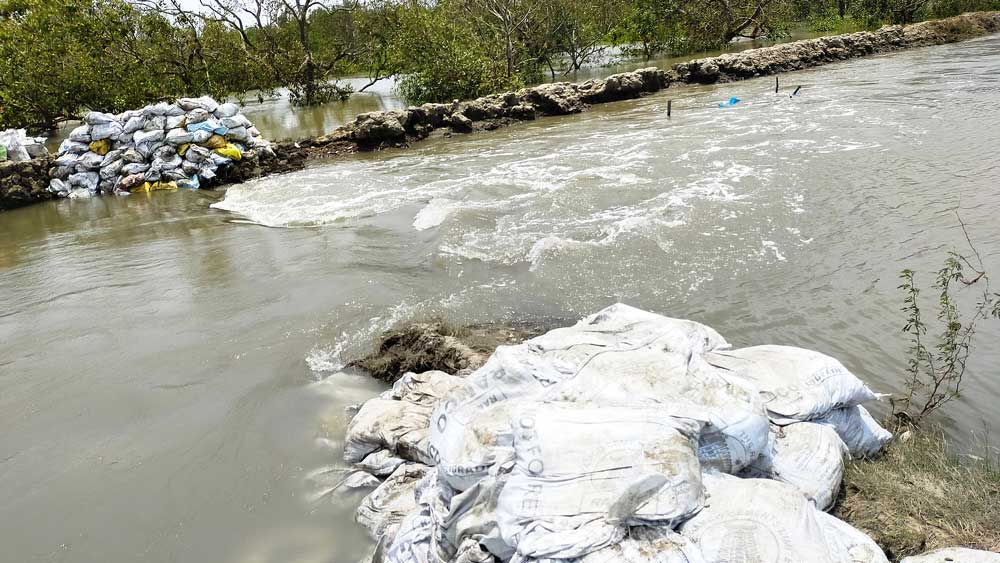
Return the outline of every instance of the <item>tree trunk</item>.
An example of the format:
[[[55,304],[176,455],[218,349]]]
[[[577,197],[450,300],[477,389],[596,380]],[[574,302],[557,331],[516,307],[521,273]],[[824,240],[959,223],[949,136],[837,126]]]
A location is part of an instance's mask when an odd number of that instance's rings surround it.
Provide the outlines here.
[[[305,105],[313,105],[316,101],[316,67],[313,60],[308,38],[308,4],[306,4],[300,12],[296,14],[299,34],[299,40],[305,54],[305,58],[302,68],[302,74],[304,101]]]
[[[311,53],[306,52],[306,59],[303,66],[303,74],[305,105],[313,105],[316,100],[316,86],[315,65],[313,62]]]
[[[506,76],[509,80],[513,76],[514,66],[514,60],[513,45],[511,35],[512,32],[508,32],[506,38],[506,64],[507,62]]]

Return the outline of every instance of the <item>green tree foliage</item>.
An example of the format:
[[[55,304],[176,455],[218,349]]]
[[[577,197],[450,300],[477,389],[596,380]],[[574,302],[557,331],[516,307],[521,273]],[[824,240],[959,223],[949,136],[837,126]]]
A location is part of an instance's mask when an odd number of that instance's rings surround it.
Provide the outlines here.
[[[906,24],[925,19],[950,17],[966,12],[1000,9],[1000,0],[791,0],[791,16],[793,20],[809,22],[810,27],[816,31],[842,33],[864,28],[872,29],[888,24]]]
[[[0,128],[16,126],[44,130],[89,110],[120,112],[158,100],[180,96],[208,94],[223,96],[262,86],[252,77],[259,76],[259,65],[240,47],[237,34],[215,23],[183,18],[183,14],[143,9],[141,4],[130,4],[120,0],[0,0]]]
[[[520,86],[520,77],[512,69],[510,60],[499,55],[496,44],[490,42],[492,35],[485,38],[476,33],[467,23],[454,16],[452,5],[439,5],[435,7],[421,7],[405,11],[401,16],[393,44],[391,58],[403,73],[397,89],[405,98],[415,103],[430,101],[440,102],[470,98]]]
[[[603,53],[614,40],[614,33],[621,23],[623,11],[627,9],[628,3],[621,0],[550,0],[548,13],[543,16],[551,21],[550,27],[554,50],[563,57],[569,70],[579,70],[586,64],[592,62]]]
[[[412,102],[447,101],[491,93],[566,74],[601,61],[610,51],[647,58],[717,48],[737,38],[778,37],[795,21],[809,21],[815,30],[833,32],[951,15],[969,10],[1000,9],[1000,0],[0,0],[0,125],[46,129],[89,110],[119,111],[162,99],[209,94],[215,97],[261,95],[287,87],[292,103],[307,106],[345,98],[352,90],[337,79],[368,74],[368,87],[383,78],[396,77],[400,93]]]
[[[699,49],[718,47],[738,38],[752,39],[764,36],[777,37],[785,34],[788,22],[792,13],[792,3],[786,0],[692,0],[683,3],[680,9],[684,23],[687,43],[690,48]]]
[[[616,30],[618,42],[623,44],[627,53],[640,56],[647,60],[664,52],[671,51],[677,52],[683,50],[684,32],[677,0],[636,0],[628,3],[626,10]]]
[[[288,87],[292,103],[299,105],[313,105],[344,98],[350,94],[350,88],[335,83],[336,78],[352,68],[352,62],[356,56],[357,30],[354,20],[354,12],[359,8],[352,2],[336,3],[325,0],[200,0],[201,11],[187,13],[204,21],[225,25],[237,34],[248,57],[265,67],[270,87]],[[159,0],[163,2],[172,2],[177,0]]]
[[[143,67],[142,55],[133,41],[137,13],[122,3],[98,0],[0,0],[0,128],[15,126],[43,128],[76,115],[81,108],[123,109],[142,102],[157,93],[158,83]]]
[[[382,79],[403,74],[406,57],[399,47],[405,31],[404,25],[413,25],[406,19],[412,8],[390,0],[371,0],[368,5],[369,9],[358,11],[357,16],[358,33],[359,39],[357,64],[368,76],[369,82],[358,91],[363,91]]]

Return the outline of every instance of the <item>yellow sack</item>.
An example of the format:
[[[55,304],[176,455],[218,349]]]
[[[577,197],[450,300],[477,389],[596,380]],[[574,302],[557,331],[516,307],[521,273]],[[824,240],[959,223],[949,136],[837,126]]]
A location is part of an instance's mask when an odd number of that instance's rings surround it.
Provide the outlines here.
[[[180,145],[177,150],[177,153],[183,158],[185,154],[190,147],[190,143],[187,143]]]
[[[215,152],[220,155],[231,159],[232,160],[237,161],[241,160],[242,156],[241,151],[234,145],[228,142],[224,147],[215,149]]]
[[[104,156],[110,151],[111,145],[110,140],[106,139],[101,140],[92,142],[88,145],[89,150],[102,156]]]
[[[174,180],[169,182],[158,182],[152,185],[154,190],[176,190],[179,188]]]
[[[131,193],[148,193],[152,191],[163,190],[176,190],[177,188],[176,182],[156,182],[154,183],[146,182],[136,188],[130,189]]]
[[[219,149],[225,147],[227,143],[224,137],[217,134],[213,134],[202,146],[209,149]]]

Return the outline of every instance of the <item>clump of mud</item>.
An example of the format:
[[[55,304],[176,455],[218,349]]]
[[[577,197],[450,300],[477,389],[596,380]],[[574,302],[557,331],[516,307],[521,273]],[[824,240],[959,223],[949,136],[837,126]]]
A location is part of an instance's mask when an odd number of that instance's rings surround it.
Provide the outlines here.
[[[373,352],[348,364],[347,366],[364,370],[377,379],[392,383],[408,372],[421,372],[437,370],[453,374],[462,370],[473,370],[483,365],[498,346],[516,344],[544,333],[558,324],[553,321],[508,323],[501,322],[466,325],[457,325],[441,319],[432,319],[425,321],[411,321],[389,330],[380,337]]]

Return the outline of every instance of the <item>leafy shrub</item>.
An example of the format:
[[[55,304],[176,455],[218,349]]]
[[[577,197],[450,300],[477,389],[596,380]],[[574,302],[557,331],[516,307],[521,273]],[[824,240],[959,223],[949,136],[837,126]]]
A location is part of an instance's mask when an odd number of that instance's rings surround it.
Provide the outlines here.
[[[460,25],[458,20],[447,17],[443,10],[420,9],[411,11],[403,18],[394,43],[395,56],[403,62],[404,75],[397,85],[398,93],[411,103],[444,102],[456,99],[469,99],[496,92],[516,88],[522,85],[518,77],[507,78],[502,57],[490,52],[488,46],[466,26]]]
[[[904,305],[902,309],[906,314],[906,321],[902,331],[911,338],[911,354],[908,363],[907,395],[899,399],[892,399],[893,416],[902,423],[917,425],[928,415],[959,396],[973,337],[979,322],[992,317],[1000,319],[1000,295],[991,291],[989,277],[978,252],[972,244],[964,225],[959,219],[972,253],[971,259],[955,251],[950,252],[931,287],[937,294],[938,307],[936,317],[938,334],[931,340],[928,336],[929,328],[921,307],[920,290],[913,270],[905,269],[899,274],[902,282],[899,288],[904,292]],[[971,313],[962,315],[956,290],[974,287],[980,290]]]

